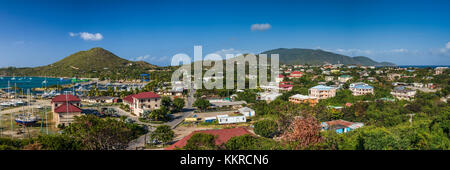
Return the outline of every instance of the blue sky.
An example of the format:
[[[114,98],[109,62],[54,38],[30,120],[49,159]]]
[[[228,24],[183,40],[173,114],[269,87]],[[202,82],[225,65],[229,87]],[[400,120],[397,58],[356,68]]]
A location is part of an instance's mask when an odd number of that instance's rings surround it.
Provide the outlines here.
[[[363,55],[378,61],[389,61],[401,65],[410,64],[429,65],[450,64],[450,1],[421,1],[345,0],[277,1],[123,1],[106,0],[86,1],[0,0],[0,67],[11,66],[21,67],[46,65],[52,63],[80,50],[87,50],[93,47],[102,47],[124,58],[132,60],[142,60],[159,65],[169,65],[173,55],[183,52],[193,57],[193,45],[203,45],[203,55],[214,52],[229,52],[233,53],[246,52],[258,53],[275,48],[306,48],[321,49],[351,56]]]

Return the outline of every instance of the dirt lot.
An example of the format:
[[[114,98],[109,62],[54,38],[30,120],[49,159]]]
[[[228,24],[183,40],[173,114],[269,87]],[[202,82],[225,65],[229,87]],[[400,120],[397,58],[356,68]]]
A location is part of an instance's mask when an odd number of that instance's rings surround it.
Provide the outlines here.
[[[175,136],[174,141],[177,141],[188,135],[194,131],[200,130],[204,130],[211,129],[210,127],[198,127],[194,125],[190,125],[192,126],[179,126],[172,130],[175,132]]]

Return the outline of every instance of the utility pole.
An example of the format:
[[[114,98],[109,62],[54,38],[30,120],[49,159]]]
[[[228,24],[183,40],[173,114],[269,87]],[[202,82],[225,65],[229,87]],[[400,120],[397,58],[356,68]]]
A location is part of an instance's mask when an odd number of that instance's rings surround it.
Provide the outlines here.
[[[410,126],[412,126],[412,123],[413,119],[412,119],[415,114],[407,114],[410,116],[409,123],[410,121]]]

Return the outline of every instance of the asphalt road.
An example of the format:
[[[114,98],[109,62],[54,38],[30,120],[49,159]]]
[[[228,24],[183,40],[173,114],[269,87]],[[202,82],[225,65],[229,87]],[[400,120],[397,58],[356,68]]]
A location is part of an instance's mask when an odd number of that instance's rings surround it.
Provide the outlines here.
[[[173,129],[177,127],[180,123],[182,123],[185,118],[193,115],[195,109],[192,106],[193,103],[195,99],[194,95],[195,93],[195,89],[191,88],[191,90],[189,90],[189,92],[186,105],[183,110],[183,111],[178,113],[172,114],[172,118],[174,118],[170,121],[163,124],[170,126]],[[145,124],[149,126],[149,131],[147,134],[143,135],[136,139],[130,142],[128,147],[127,150],[136,150],[143,149],[145,146],[145,140],[149,140],[149,134],[155,129],[154,126],[156,126],[151,124],[140,122],[138,119],[136,122],[141,124]],[[120,109],[119,107],[118,109],[126,113],[123,114],[131,115]]]

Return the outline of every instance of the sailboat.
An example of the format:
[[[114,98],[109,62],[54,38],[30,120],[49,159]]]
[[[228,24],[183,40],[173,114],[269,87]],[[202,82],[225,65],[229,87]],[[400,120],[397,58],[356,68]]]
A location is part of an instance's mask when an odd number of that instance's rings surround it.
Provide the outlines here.
[[[28,105],[30,109],[32,109],[30,114],[30,112],[26,113],[25,112],[16,116],[15,122],[18,124],[26,125],[30,125],[36,123],[38,119],[37,117],[32,114],[33,110],[30,105],[30,96],[29,98]],[[28,95],[29,93],[29,89],[27,93]]]

